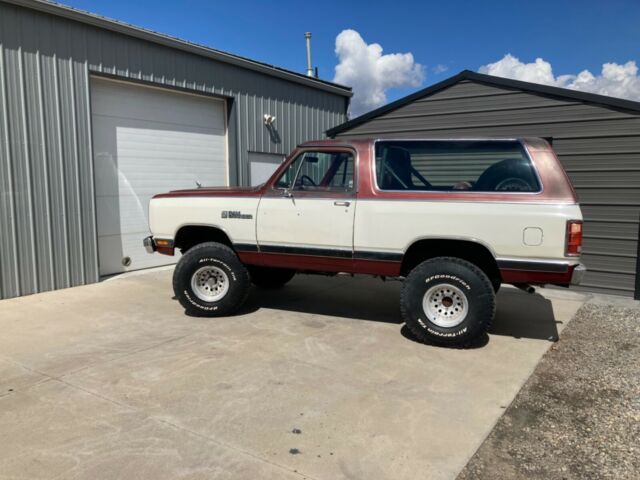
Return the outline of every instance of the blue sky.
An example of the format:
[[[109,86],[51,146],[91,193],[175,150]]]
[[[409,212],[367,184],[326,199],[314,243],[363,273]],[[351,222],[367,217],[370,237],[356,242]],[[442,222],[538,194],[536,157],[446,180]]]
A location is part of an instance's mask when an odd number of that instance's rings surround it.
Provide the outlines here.
[[[523,63],[533,62],[540,56],[553,67],[553,75],[576,74],[586,69],[598,76],[604,63],[640,62],[640,0],[576,1],[503,1],[395,2],[333,1],[317,2],[285,1],[219,1],[189,0],[184,1],[64,0],[65,4],[226,51],[301,72],[305,69],[304,31],[313,32],[313,63],[318,66],[321,78],[333,80],[337,61],[335,51],[336,36],[345,29],[356,30],[366,43],[379,43],[385,53],[410,53],[425,73],[418,86],[415,79],[402,87],[386,89],[386,100],[390,101],[419,88],[439,81],[464,69],[478,70],[480,66],[499,61],[509,52]],[[438,74],[432,70],[439,64],[449,69]],[[517,77],[516,72],[503,75]]]

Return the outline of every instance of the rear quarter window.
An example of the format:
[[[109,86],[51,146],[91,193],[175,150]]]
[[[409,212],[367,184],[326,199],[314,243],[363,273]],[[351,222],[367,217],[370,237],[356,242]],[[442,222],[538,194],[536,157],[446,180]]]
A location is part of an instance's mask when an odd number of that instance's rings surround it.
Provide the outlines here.
[[[514,192],[535,193],[541,191],[541,186],[532,163],[521,143],[517,141],[430,141],[378,141],[375,148],[376,158],[376,179],[379,190],[500,192]]]

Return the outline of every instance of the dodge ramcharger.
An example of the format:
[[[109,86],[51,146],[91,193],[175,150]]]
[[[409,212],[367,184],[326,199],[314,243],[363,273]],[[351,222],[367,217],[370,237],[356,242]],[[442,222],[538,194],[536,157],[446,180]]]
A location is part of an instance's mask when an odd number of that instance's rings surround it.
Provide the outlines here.
[[[549,143],[539,138],[477,139],[387,139],[326,140],[303,143],[286,158],[268,181],[257,187],[202,187],[159,194],[152,198],[149,208],[150,236],[143,240],[147,251],[170,255],[181,254],[173,275],[173,289],[182,306],[191,314],[216,317],[228,315],[238,309],[249,295],[251,284],[264,288],[282,287],[298,273],[361,274],[401,280],[400,313],[413,335],[422,342],[451,346],[466,346],[488,330],[495,314],[496,292],[504,282],[530,291],[532,285],[567,285],[579,283],[586,269],[580,262],[583,222],[575,191]]]

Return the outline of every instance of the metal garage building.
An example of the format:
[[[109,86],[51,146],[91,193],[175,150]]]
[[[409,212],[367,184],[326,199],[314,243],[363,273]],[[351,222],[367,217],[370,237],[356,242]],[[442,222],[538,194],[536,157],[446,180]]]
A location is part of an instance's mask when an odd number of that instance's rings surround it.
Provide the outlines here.
[[[344,121],[351,93],[348,88],[61,6],[35,0],[0,0],[0,246],[0,299],[94,282],[104,275],[156,265],[164,259],[146,255],[140,243],[147,230],[147,204],[151,195],[170,189],[194,187],[196,181],[206,185],[247,184],[258,182],[298,143],[323,136],[325,130]],[[264,115],[277,117],[271,126],[265,125]]]
[[[640,298],[639,249],[640,183],[640,103],[480,74],[468,70],[453,77],[329,130],[327,134],[332,137],[370,137],[387,138],[505,136],[535,136],[547,138],[552,144],[575,186],[581,203],[585,220],[585,231],[583,259],[589,270],[582,287],[588,290]]]

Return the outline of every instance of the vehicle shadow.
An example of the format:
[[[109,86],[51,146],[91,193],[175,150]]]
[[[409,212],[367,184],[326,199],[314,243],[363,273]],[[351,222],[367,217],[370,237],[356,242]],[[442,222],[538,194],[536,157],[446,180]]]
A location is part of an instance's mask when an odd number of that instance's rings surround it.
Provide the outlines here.
[[[530,294],[514,288],[503,287],[497,297],[495,318],[489,333],[493,335],[510,336],[516,338],[526,338],[544,340],[555,342],[559,337],[557,325],[561,322],[556,320],[553,310],[552,302],[538,293]]]
[[[398,302],[401,284],[394,281],[383,282],[379,279],[334,277],[300,274],[284,287],[275,289],[252,288],[247,301],[237,314],[243,315],[264,308],[358,320],[399,324],[403,323],[400,314]]]
[[[263,308],[325,316],[340,317],[345,319],[402,324],[399,303],[401,283],[394,281],[383,282],[378,279],[363,277],[348,278],[342,277],[326,277],[311,275],[299,275],[285,287],[278,289],[265,289],[253,288],[246,303],[237,315],[246,315]],[[557,322],[554,315],[551,301],[539,294],[529,294],[511,287],[503,287],[497,297],[496,315],[488,334],[514,337],[553,341],[558,339]],[[469,347],[475,348],[485,346],[489,341],[489,337],[485,336]],[[405,325],[400,332],[408,339],[415,340]]]

